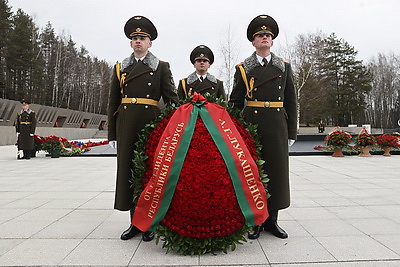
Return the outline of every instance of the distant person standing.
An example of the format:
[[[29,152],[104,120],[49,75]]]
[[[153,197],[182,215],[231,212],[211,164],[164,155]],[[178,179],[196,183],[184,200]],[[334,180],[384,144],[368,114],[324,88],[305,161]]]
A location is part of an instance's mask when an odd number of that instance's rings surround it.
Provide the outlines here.
[[[178,87],[178,95],[180,99],[184,99],[191,95],[195,92],[199,93],[203,95],[206,93],[215,94],[218,98],[222,98],[226,101],[226,94],[223,86],[223,82],[218,79],[214,76],[207,72],[214,61],[214,57],[213,53],[211,49],[204,45],[200,45],[193,49],[190,55],[190,61],[194,66],[195,72],[191,73],[188,77],[180,80]]]
[[[111,84],[108,111],[108,138],[110,146],[117,149],[117,173],[114,208],[121,211],[130,211],[131,217],[130,223],[134,212],[133,193],[131,186],[132,173],[135,144],[139,139],[139,134],[146,124],[157,118],[161,112],[158,106],[159,100],[161,99],[167,104],[178,100],[176,90],[168,62],[161,61],[148,50],[152,45],[152,41],[157,38],[157,30],[150,20],[142,16],[134,16],[126,22],[124,29],[125,34],[130,41],[130,45],[133,50],[131,55],[115,66]],[[121,240],[127,240],[142,232],[131,224],[121,235]],[[153,232],[144,232],[142,236],[143,241],[150,241],[155,237]],[[141,177],[134,177],[134,179],[141,179]]]
[[[322,119],[321,119],[319,123],[318,124],[318,132],[320,133],[324,133],[325,129],[325,126]]]
[[[294,143],[297,137],[297,101],[290,64],[269,51],[273,45],[273,40],[278,36],[279,30],[277,23],[273,18],[267,15],[259,15],[250,22],[247,31],[247,37],[256,51],[242,63],[237,65],[234,77],[234,83],[229,102],[239,109],[243,109],[244,120],[258,125],[257,131],[262,145],[262,157],[266,162],[264,168],[269,177],[268,190],[271,195],[268,199],[268,208],[269,216],[265,222],[261,225],[253,227],[253,231],[247,236],[252,240],[258,238],[262,230],[267,231],[280,238],[287,238],[288,234],[277,224],[279,210],[287,208],[290,204],[289,169],[289,158],[288,147]]]
[[[16,130],[18,137],[18,150],[23,150],[23,157],[18,159],[31,159],[31,154],[34,149],[34,137],[36,126],[36,119],[35,112],[29,108],[30,102],[24,99],[20,101],[22,106],[21,111],[17,113]]]

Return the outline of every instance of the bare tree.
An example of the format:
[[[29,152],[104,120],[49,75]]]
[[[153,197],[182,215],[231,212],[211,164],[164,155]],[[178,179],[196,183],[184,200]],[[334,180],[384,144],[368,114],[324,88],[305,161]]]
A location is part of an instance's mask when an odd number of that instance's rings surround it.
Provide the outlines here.
[[[224,35],[226,38],[220,42],[220,51],[223,57],[223,65],[220,67],[219,72],[220,76],[224,82],[224,88],[227,93],[228,98],[232,90],[233,84],[233,79],[235,71],[235,65],[239,62],[237,62],[239,54],[236,41],[234,41],[234,35],[230,26],[229,25],[226,36]]]
[[[369,68],[373,75],[373,88],[367,97],[367,107],[365,114],[367,120],[377,127],[388,128],[393,128],[397,127],[397,122],[400,118],[400,74],[400,56],[393,54],[386,55],[379,53],[377,57],[372,59],[369,64]]]
[[[297,94],[298,102],[298,125],[300,125],[301,110],[301,106],[303,102],[308,101],[304,98],[309,98],[309,96],[303,97],[302,90],[307,83],[313,83],[310,81],[312,74],[315,69],[317,54],[322,41],[325,37],[322,32],[316,32],[318,33],[299,34],[296,39],[295,44],[291,47],[293,47],[288,54],[293,67],[295,85]],[[314,93],[314,97],[318,96]]]

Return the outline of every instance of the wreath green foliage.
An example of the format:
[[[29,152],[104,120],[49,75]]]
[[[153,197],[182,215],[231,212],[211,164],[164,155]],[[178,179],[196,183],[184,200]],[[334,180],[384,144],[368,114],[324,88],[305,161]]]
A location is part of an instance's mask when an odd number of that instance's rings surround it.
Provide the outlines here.
[[[156,229],[156,244],[162,243],[162,247],[166,249],[166,253],[172,251],[184,255],[200,255],[208,253],[215,253],[219,251],[226,253],[230,250],[235,250],[237,246],[247,241],[244,236],[251,228],[245,224],[238,230],[226,236],[201,239],[185,237],[180,235],[161,224]],[[180,106],[189,102],[191,99],[190,97],[184,100],[181,100],[177,103],[173,103],[166,108],[155,120],[145,126],[141,133],[139,140],[135,145],[136,149],[134,153],[133,163],[134,167],[132,171],[131,187],[133,188],[133,203],[136,206],[139,197],[143,190],[143,183],[141,177],[143,178],[147,169],[146,164],[147,157],[145,153],[145,149],[147,141],[151,133],[157,126],[160,121],[171,113],[171,111],[178,109]],[[222,106],[246,128],[253,137],[258,158],[256,163],[258,167],[260,178],[267,192],[267,185],[269,180],[267,176],[264,172],[263,166],[265,161],[261,159],[261,151],[262,147],[257,134],[257,125],[246,122],[243,118],[241,111],[228,104],[225,100],[215,97],[217,96],[208,94],[203,95],[209,102],[213,102]]]
[[[241,228],[235,232],[226,236],[220,237],[207,238],[203,239],[192,238],[181,236],[162,225],[157,228],[156,234],[157,232],[156,242],[157,246],[161,240],[163,243],[162,247],[166,249],[166,253],[169,253],[171,251],[184,255],[200,255],[204,254],[209,253],[215,254],[215,252],[220,251],[224,252],[225,254],[230,250],[234,251],[236,249],[237,245],[241,245],[248,241],[243,237],[252,228],[245,225]]]

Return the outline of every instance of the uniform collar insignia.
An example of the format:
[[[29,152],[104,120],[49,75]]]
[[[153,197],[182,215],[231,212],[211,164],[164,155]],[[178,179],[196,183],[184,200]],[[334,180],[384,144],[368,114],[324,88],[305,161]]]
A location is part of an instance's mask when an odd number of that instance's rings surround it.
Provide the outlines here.
[[[150,52],[149,51],[143,60],[143,63],[149,67],[154,71],[156,71],[158,67],[159,63],[159,59]],[[125,58],[121,63],[121,70],[123,70],[133,64],[135,60],[134,54],[132,53],[130,57]]]
[[[244,67],[247,73],[254,69],[256,67],[260,66],[260,64],[258,60],[257,59],[255,51],[252,55],[244,60]],[[285,67],[283,59],[277,56],[273,53],[271,53],[271,57],[272,65],[276,67],[283,72],[285,71]]]
[[[196,74],[196,72],[194,72],[190,74],[187,78],[187,84],[191,84],[197,80],[198,80],[198,78]]]
[[[154,71],[156,71],[158,67],[159,63],[159,59],[150,52],[148,52],[143,61],[143,63],[149,67]]]
[[[207,75],[207,79],[211,81],[213,83],[217,83],[217,81],[216,77],[212,75],[209,73]]]
[[[194,72],[190,74],[187,78],[187,84],[190,84],[198,80],[198,78],[196,74],[196,72]],[[207,79],[213,83],[217,83],[217,81],[216,77],[212,75],[209,73],[207,73],[206,79]]]
[[[285,70],[285,65],[283,59],[279,57],[272,53],[271,52],[272,56],[271,58],[272,64],[272,65],[276,67],[282,71],[283,73]]]
[[[29,114],[33,111],[30,109],[26,109],[28,110],[24,111],[22,108],[20,113],[23,114],[21,113],[26,112]]]

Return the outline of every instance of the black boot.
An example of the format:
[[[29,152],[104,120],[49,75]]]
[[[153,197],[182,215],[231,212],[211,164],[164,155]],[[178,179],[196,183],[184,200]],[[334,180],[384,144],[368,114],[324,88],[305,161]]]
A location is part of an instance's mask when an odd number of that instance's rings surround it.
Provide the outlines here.
[[[258,226],[253,226],[253,231],[248,233],[248,238],[251,239],[255,239],[259,238],[261,231],[262,233],[263,227],[262,225],[256,225]]]
[[[154,239],[155,234],[154,233],[154,232],[147,231],[143,233],[142,236],[142,240],[146,242],[148,242]]]
[[[271,233],[276,237],[284,239],[288,237],[288,234],[277,224],[278,212],[279,211],[269,211],[269,216],[265,222],[263,223],[263,227],[265,231],[267,231]]]
[[[23,156],[24,154],[23,158],[29,160],[31,157],[31,151],[29,150],[23,150]]]
[[[122,233],[120,238],[122,239],[120,240],[128,240],[132,238],[137,235],[137,234],[141,232],[138,228],[133,225],[130,225],[128,229],[127,229]]]
[[[137,234],[141,232],[138,228],[131,224],[128,229],[127,229],[122,233],[120,238],[123,240],[128,240],[132,238],[137,235]],[[132,222],[133,212],[134,214],[134,209],[131,209],[130,212],[130,216]]]

